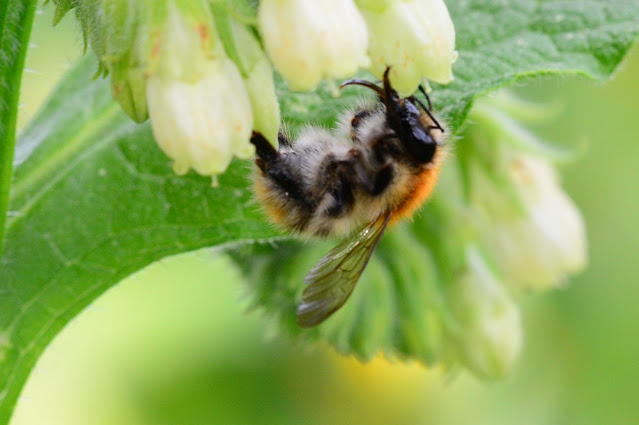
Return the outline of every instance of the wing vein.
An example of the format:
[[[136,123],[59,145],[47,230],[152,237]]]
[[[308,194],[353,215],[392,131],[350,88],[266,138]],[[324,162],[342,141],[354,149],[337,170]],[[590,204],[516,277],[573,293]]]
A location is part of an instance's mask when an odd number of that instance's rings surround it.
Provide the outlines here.
[[[328,252],[313,268],[306,277],[304,281],[308,284],[302,295],[302,301],[297,310],[297,320],[299,325],[303,327],[310,327],[318,325],[329,317],[343,305],[349,297],[367,264],[391,217],[392,212],[388,211],[376,219],[366,224],[363,228],[349,236],[337,246]]]

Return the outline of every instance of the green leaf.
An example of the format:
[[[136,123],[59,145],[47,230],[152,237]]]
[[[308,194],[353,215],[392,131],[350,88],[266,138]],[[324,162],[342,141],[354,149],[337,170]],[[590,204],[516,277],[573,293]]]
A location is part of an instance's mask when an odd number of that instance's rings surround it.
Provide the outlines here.
[[[244,245],[249,250],[233,254],[242,263],[255,297],[255,304],[276,315],[280,324],[292,334],[301,334],[293,319],[304,275],[332,244],[309,244],[305,250],[274,231],[262,216],[251,195],[248,162],[236,162],[220,180],[220,188],[210,188],[209,179],[190,174],[181,178],[173,175],[168,159],[156,148],[148,125],[134,125],[111,99],[107,81],[90,81],[96,65],[86,61],[71,71],[20,138],[0,278],[3,306],[0,312],[0,423],[6,423],[26,377],[50,339],[78,312],[121,279],[162,257],[205,247],[229,248]],[[460,128],[475,96],[531,76],[562,73],[582,74],[601,79],[613,72],[639,32],[639,6],[634,0],[625,2],[500,0],[458,1],[447,2],[456,25],[460,58],[455,67],[456,82],[446,87],[435,87],[433,102],[447,117],[453,132]],[[413,225],[405,224],[385,236],[362,281],[345,308],[320,327],[302,333],[308,339],[326,338],[343,353],[353,353],[366,360],[379,351],[428,363],[447,359],[442,347],[447,335],[441,331],[455,326],[440,287],[446,276],[440,276],[428,263],[438,255],[426,249],[424,243],[446,238],[428,207]],[[350,87],[339,97],[333,97],[336,85],[326,84],[313,93],[292,93],[278,80],[282,114],[288,128],[293,134],[310,121],[329,127],[340,112],[367,91]],[[397,247],[411,247],[409,255]],[[423,238],[411,227],[420,227]]]
[[[567,0],[563,1],[547,0],[497,0],[463,1],[446,1],[456,29],[459,59],[454,68],[455,83],[445,87],[435,86],[435,97],[448,115],[453,128],[458,128],[464,119],[474,97],[502,86],[533,77],[557,74],[577,74],[593,78],[606,78],[616,69],[630,46],[637,39],[638,31],[639,3],[633,0]]]
[[[0,290],[3,299],[0,322],[0,423],[6,423],[23,382],[44,347],[69,320],[100,294],[126,276],[163,257],[208,246],[254,242],[275,237],[272,227],[263,220],[248,188],[248,163],[237,163],[221,178],[219,188],[211,188],[210,179],[194,175],[178,177],[172,173],[169,162],[156,146],[148,125],[135,126],[111,99],[108,80],[90,81],[96,64],[86,61],[69,73],[30,126],[21,135],[16,154],[17,166],[7,226],[7,243],[0,270]]]

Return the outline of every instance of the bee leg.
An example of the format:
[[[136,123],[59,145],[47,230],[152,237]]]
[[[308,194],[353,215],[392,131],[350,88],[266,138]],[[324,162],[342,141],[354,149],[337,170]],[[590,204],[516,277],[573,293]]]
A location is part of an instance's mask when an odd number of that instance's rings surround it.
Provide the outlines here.
[[[260,163],[266,165],[274,161],[279,155],[278,151],[274,148],[268,140],[259,132],[253,131],[250,141],[256,148],[256,153],[258,157],[261,161],[256,161],[257,164],[263,169]]]
[[[343,182],[336,187],[332,188],[331,192],[330,192],[333,197],[333,202],[326,211],[328,216],[333,217],[342,217],[349,213],[354,208],[354,197],[352,189],[352,183]]]
[[[351,159],[337,159],[332,155],[328,155],[320,167],[318,174],[319,179],[310,192],[310,199],[314,209],[321,205],[324,205],[326,214],[330,217],[339,217],[344,215],[350,211],[354,205],[353,187],[354,187],[353,179],[355,175]],[[330,202],[327,201],[330,197]]]
[[[287,159],[287,156],[282,154],[272,146],[268,140],[260,133],[254,131],[250,141],[256,148],[257,157],[255,162],[262,172],[263,177],[271,181],[284,192],[286,197],[292,200],[302,208],[307,211],[311,211],[313,208],[312,202],[309,198],[308,194],[299,184],[300,179],[294,168]],[[278,137],[279,142],[283,147],[290,142],[280,133]],[[281,142],[283,138],[286,142]]]
[[[264,174],[266,174],[268,171],[269,167],[267,163],[260,158],[258,156],[255,160],[255,163],[262,172]]]
[[[354,187],[352,167],[350,161],[341,161],[334,164],[333,180],[328,190],[333,199],[332,203],[326,210],[328,216],[333,217],[337,217],[344,216],[353,209],[354,205],[353,185]]]
[[[394,171],[390,163],[385,163],[378,169],[374,177],[374,182],[372,190],[370,193],[373,195],[378,195],[382,193],[390,184],[392,180],[394,175]]]
[[[331,217],[338,217],[346,215],[354,206],[354,187],[359,186],[372,195],[378,195],[386,189],[392,180],[394,171],[390,162],[386,163],[372,171],[367,169],[363,162],[361,151],[352,148],[347,159],[337,159],[331,155],[326,157],[324,164],[320,168],[318,175],[322,177],[311,191],[310,201],[314,208],[322,204],[323,200],[330,196],[331,200],[326,209],[326,214]]]

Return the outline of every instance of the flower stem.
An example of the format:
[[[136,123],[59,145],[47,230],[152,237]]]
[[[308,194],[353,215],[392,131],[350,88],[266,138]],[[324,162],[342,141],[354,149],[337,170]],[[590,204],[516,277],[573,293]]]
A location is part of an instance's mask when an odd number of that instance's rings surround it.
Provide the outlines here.
[[[37,4],[37,0],[23,0],[19,1],[8,1],[0,3],[0,55],[3,59],[0,63],[0,201],[0,255],[2,251],[4,241],[5,225],[9,203],[10,188],[13,171],[13,160],[15,147],[19,94],[25,58],[31,30]]]

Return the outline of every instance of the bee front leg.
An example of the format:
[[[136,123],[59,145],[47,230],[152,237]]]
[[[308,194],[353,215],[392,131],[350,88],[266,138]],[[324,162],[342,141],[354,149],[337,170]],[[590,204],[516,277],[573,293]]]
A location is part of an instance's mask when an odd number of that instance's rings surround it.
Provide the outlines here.
[[[278,158],[279,153],[265,137],[260,132],[253,131],[250,141],[256,148],[256,153],[257,157],[255,161],[257,166],[265,173],[270,169],[270,164]],[[285,136],[277,136],[281,138]]]

